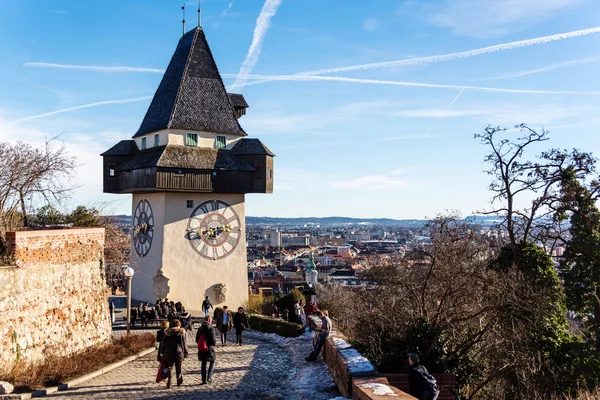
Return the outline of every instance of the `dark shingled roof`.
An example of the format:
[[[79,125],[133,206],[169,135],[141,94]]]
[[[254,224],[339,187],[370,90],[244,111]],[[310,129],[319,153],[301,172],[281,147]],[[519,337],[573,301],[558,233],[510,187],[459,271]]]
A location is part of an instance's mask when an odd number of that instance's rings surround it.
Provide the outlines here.
[[[233,106],[237,108],[248,108],[249,106],[246,101],[243,95],[241,94],[232,93],[228,93],[228,96]]]
[[[103,156],[125,156],[132,155],[136,152],[137,147],[134,140],[123,140],[118,143],[100,155]]]
[[[258,139],[245,138],[237,141],[232,149],[232,153],[238,155],[263,155],[276,156]]]
[[[118,171],[152,167],[159,167],[189,169],[199,169],[206,170],[221,169],[235,171],[253,171],[254,169],[248,162],[232,154],[230,150],[173,145],[169,146],[164,146],[154,147],[143,151],[139,151],[134,157],[118,167]]]
[[[181,38],[172,58],[139,129],[134,138],[159,130],[168,128],[246,136],[238,121],[202,29],[197,27]]]

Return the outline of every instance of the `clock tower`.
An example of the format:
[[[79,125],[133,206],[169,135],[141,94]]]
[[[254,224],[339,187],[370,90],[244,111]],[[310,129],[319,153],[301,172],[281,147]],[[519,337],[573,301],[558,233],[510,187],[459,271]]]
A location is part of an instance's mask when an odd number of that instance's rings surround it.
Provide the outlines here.
[[[198,27],[182,36],[139,129],[130,140],[122,140],[103,154],[104,193],[132,193],[132,264],[137,271],[132,282],[132,295],[135,299],[154,302],[159,295],[182,303],[188,310],[199,311],[206,295],[215,306],[227,304],[233,310],[247,302],[248,291],[245,225],[245,193],[273,193],[273,153],[257,139],[248,138],[239,121],[249,107],[241,94],[227,93],[202,29]]]

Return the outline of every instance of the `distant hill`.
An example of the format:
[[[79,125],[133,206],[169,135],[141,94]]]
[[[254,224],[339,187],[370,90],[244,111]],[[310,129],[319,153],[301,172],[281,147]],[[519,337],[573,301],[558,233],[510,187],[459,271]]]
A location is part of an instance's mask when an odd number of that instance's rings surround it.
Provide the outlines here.
[[[331,226],[356,225],[400,226],[399,227],[421,227],[428,222],[422,219],[405,219],[375,218],[357,218],[333,216],[334,217],[296,217],[292,218],[280,217],[262,217],[246,216],[246,225],[262,225],[281,226],[285,225],[292,226],[310,225]],[[464,218],[466,222],[488,226],[492,226],[500,223],[500,218],[492,216],[480,216],[477,215]],[[113,216],[120,224],[131,224],[131,216],[123,215]]]
[[[331,226],[340,225],[388,225],[414,227],[420,227],[427,221],[414,219],[406,220],[400,220],[385,218],[361,218],[339,217],[300,217],[294,218],[272,217],[258,217],[246,216],[246,224],[249,225],[310,225]]]

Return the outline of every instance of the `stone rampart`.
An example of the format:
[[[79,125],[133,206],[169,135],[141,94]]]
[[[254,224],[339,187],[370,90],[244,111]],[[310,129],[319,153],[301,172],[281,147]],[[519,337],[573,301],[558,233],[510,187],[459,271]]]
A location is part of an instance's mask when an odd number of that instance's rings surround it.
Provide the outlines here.
[[[105,282],[103,262],[104,228],[75,229],[10,232],[5,235],[8,249],[13,255],[15,266],[0,267],[0,350],[0,361],[4,367],[10,367],[15,361],[37,362],[50,355],[67,355],[84,349],[92,345],[108,341],[111,333],[111,322],[107,303],[108,289]]]
[[[341,333],[333,330],[323,347],[322,354],[335,383],[342,395],[347,398],[366,400],[373,399],[373,400],[401,395],[402,400],[415,398],[390,385],[385,377],[380,377],[371,362],[359,353],[346,339]],[[321,327],[321,320],[315,316],[307,317],[307,322],[311,330]]]

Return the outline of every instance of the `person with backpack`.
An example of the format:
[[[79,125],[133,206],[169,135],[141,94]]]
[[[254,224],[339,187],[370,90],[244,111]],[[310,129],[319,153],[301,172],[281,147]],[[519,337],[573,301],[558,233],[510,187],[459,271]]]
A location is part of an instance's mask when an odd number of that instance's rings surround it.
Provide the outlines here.
[[[242,334],[245,329],[249,329],[250,327],[245,313],[243,307],[239,307],[237,313],[233,317],[233,322],[236,332],[236,344],[242,346]]]
[[[420,360],[418,355],[413,353],[408,353],[408,360],[410,368],[409,377],[409,394],[420,400],[436,400],[438,397],[440,392],[435,378],[429,374],[426,368],[420,364]]]
[[[198,358],[201,363],[201,369],[202,385],[212,382],[212,377],[214,370],[216,358],[215,350],[216,342],[216,336],[211,323],[211,319],[210,315],[206,315],[203,322],[196,335],[196,340],[198,351]],[[208,371],[207,368],[207,362],[208,364]]]
[[[205,316],[209,315],[211,307],[212,309],[213,307],[207,295],[202,303],[202,308],[205,315]]]

